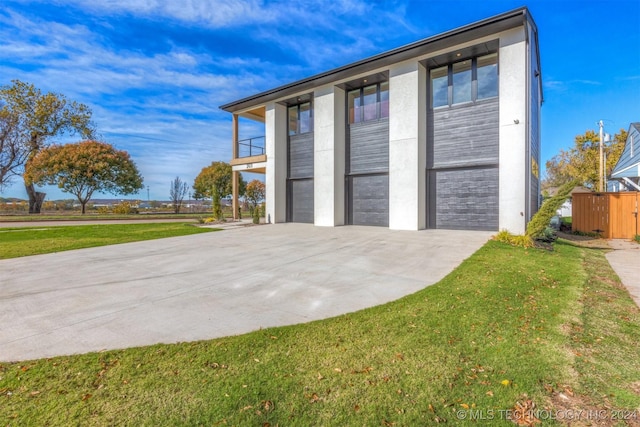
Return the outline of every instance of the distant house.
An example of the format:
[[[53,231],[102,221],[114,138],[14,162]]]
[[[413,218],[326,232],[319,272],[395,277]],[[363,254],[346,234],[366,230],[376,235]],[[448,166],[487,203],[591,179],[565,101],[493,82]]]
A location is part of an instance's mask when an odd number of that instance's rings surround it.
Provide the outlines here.
[[[226,104],[219,108],[232,114],[233,212],[238,215],[238,172],[264,173],[266,186],[266,216],[268,222],[306,222],[321,226],[372,225],[401,230],[437,229],[506,230],[520,235],[539,206],[541,76],[537,26],[527,8],[519,8],[322,73]],[[264,124],[264,137],[238,140],[240,119]]]
[[[630,125],[624,149],[616,165],[611,173],[608,185],[608,191],[612,191],[616,192],[623,191],[640,191],[640,122],[635,122]]]

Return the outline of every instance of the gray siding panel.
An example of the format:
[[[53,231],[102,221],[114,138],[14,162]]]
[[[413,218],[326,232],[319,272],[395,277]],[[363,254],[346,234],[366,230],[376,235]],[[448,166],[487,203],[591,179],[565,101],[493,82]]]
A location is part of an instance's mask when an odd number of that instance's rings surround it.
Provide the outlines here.
[[[617,173],[639,162],[640,160],[640,133],[635,124],[632,124],[628,133],[624,149],[619,159],[612,172],[612,173]],[[629,177],[634,175],[631,171],[627,171],[619,176],[624,176]],[[631,156],[631,151],[632,137],[633,139],[633,156]]]
[[[350,208],[349,223],[355,225],[389,226],[389,179],[387,174],[377,175],[353,176],[349,178]]]
[[[290,199],[289,197],[290,209],[290,222],[307,223],[314,223],[314,186],[313,179],[304,179],[302,180],[293,180],[289,181]]]
[[[483,230],[498,231],[498,207],[499,199],[498,176],[499,170],[496,166],[489,168],[475,168],[429,171],[428,178],[428,202],[429,228],[454,229]]]
[[[499,129],[498,98],[488,100],[480,101],[475,104],[455,106],[450,108],[431,110],[428,116],[428,145],[427,168],[446,168],[497,163],[499,158]]]
[[[389,123],[387,118],[379,120],[349,125],[348,132],[349,139],[348,143],[349,151],[348,156],[349,173],[364,173],[387,172],[389,161]]]
[[[288,174],[289,178],[309,178],[313,177],[314,171],[314,135],[312,131],[301,135],[293,135],[289,137],[289,169]]]

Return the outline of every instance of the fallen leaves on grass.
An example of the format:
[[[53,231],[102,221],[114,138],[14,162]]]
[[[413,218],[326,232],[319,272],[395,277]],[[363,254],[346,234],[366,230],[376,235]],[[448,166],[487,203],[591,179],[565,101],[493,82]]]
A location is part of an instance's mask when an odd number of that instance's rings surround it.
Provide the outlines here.
[[[529,427],[542,422],[535,417],[535,409],[536,405],[532,400],[528,399],[523,402],[517,402],[513,409],[511,420],[515,423],[520,426],[525,426]]]

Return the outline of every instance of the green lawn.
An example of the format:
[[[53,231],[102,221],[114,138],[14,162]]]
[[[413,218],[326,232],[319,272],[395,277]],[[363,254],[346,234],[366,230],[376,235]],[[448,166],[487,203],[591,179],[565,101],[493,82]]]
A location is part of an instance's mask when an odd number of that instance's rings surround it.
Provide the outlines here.
[[[51,221],[85,221],[89,222],[98,220],[102,221],[107,220],[119,220],[123,219],[130,220],[140,220],[142,221],[152,219],[184,219],[185,221],[194,220],[211,216],[211,212],[187,213],[176,214],[170,213],[129,214],[102,214],[90,212],[84,215],[77,213],[55,214],[44,213],[42,214],[22,214],[0,215],[0,222],[28,222]]]
[[[215,231],[210,228],[200,228],[188,223],[141,223],[139,224],[120,224],[38,227],[0,228],[0,259],[10,258],[84,248],[130,242],[194,234]]]
[[[5,364],[0,367],[0,425],[194,425],[271,426],[346,425],[371,426],[456,425],[515,425],[503,417],[519,403],[526,406],[529,399],[541,410],[571,409],[604,410],[598,416],[622,414],[604,408],[632,410],[640,405],[640,313],[606,262],[603,252],[557,243],[555,252],[517,248],[491,241],[442,281],[398,301],[326,320],[294,326],[267,329],[235,337],[172,345],[163,345]],[[554,421],[544,420],[541,425],[554,425]],[[485,418],[472,424],[468,418]]]

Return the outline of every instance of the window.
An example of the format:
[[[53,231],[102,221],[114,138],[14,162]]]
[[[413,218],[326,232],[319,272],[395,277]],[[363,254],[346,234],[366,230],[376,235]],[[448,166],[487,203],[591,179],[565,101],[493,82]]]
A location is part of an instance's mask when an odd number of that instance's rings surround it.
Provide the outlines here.
[[[313,131],[312,106],[310,102],[292,106],[288,108],[289,136],[306,133]]]
[[[471,58],[442,67],[430,69],[431,93],[431,104],[432,108],[444,107],[491,98],[498,96],[498,70],[497,53],[475,58]]]
[[[389,86],[388,82],[383,82],[377,84],[369,85],[362,88],[353,90],[348,92],[347,97],[349,121],[350,124],[363,122],[388,117],[389,113]]]
[[[471,85],[472,81],[472,60],[468,60],[453,64],[453,104],[468,102],[472,101],[472,89]]]
[[[360,106],[361,104],[360,97],[361,91],[362,90],[359,89],[348,92],[349,118],[349,123],[357,123],[361,122],[361,110]]]
[[[497,53],[477,58],[477,99],[484,99],[498,96],[498,83],[497,60]]]
[[[389,82],[384,82],[380,84],[380,117],[382,118],[389,117]]]
[[[440,67],[442,68],[435,69],[431,71],[431,75],[433,104],[433,108],[444,106],[448,106],[448,67]]]

